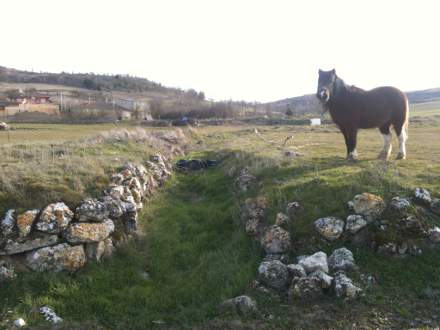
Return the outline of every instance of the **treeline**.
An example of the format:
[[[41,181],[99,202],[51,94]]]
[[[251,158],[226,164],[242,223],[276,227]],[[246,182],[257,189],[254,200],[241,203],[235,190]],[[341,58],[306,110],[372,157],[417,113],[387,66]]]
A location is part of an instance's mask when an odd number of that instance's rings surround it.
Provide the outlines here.
[[[197,99],[204,100],[205,96],[203,92],[198,92],[193,89],[188,90],[184,90],[177,88],[166,87],[159,83],[151,81],[145,78],[135,77],[127,75],[108,75],[89,73],[65,73],[67,72],[57,73],[35,72],[23,71],[2,67],[0,67],[0,81],[14,83],[34,83],[62,85],[98,91],[113,91],[136,92],[145,92],[152,91],[178,95],[185,95]]]
[[[203,119],[210,118],[230,118],[239,114],[247,105],[240,102],[225,101],[209,102],[200,102],[176,103],[172,104],[164,102],[160,100],[155,100],[150,103],[151,116],[156,119],[166,119],[171,120],[180,119],[183,117]]]

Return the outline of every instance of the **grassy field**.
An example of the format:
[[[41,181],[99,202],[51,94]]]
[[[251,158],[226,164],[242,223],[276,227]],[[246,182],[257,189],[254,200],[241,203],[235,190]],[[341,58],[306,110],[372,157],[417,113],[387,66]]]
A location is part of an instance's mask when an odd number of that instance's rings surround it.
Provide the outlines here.
[[[424,116],[424,117],[436,115],[440,115],[440,101],[432,101],[434,102],[419,103],[410,105],[410,115],[413,116]]]
[[[325,244],[316,238],[311,224],[318,218],[331,215],[343,217],[348,215],[346,204],[355,194],[367,191],[388,199],[396,195],[409,196],[418,185],[429,189],[433,195],[440,196],[440,143],[438,126],[422,122],[409,127],[408,160],[384,163],[375,159],[383,143],[377,130],[361,131],[359,138],[359,162],[350,165],[346,162],[342,135],[332,126],[312,127],[304,126],[259,126],[257,135],[254,127],[246,126],[196,128],[186,132],[193,143],[189,156],[221,159],[220,166],[200,173],[176,174],[148,204],[142,217],[146,236],[120,249],[115,257],[100,264],[92,264],[74,275],[58,274],[24,274],[13,282],[3,283],[0,292],[0,312],[3,319],[21,316],[38,329],[48,327],[36,310],[43,304],[51,305],[66,320],[64,328],[140,329],[159,328],[323,328],[377,328],[409,328],[415,318],[434,320],[432,325],[438,325],[438,293],[429,299],[422,292],[428,287],[440,293],[440,260],[438,251],[428,252],[419,257],[397,258],[379,257],[367,249],[350,245],[362,273],[374,275],[378,282],[358,302],[348,303],[328,299],[312,304],[300,303],[288,305],[274,297],[256,295],[261,312],[254,320],[219,316],[217,306],[223,299],[249,292],[248,286],[256,276],[256,270],[262,255],[259,245],[244,235],[237,223],[239,202],[250,196],[263,195],[269,198],[270,221],[274,221],[276,212],[284,210],[286,203],[293,200],[301,202],[302,210],[290,228],[294,243],[291,257],[320,250],[329,251],[343,243]],[[97,176],[105,183],[105,177],[115,164],[112,159],[131,158],[138,161],[148,152],[143,145],[133,142],[95,144],[85,151],[79,141],[70,141],[73,146],[84,153],[72,166],[86,172],[90,161],[96,161],[90,176],[76,175],[83,188],[82,193],[89,191],[86,183],[89,179],[95,185]],[[256,175],[259,183],[247,193],[235,195],[232,190],[233,178],[244,165]],[[54,180],[67,165],[59,158],[55,176],[48,167],[42,169],[40,180]],[[65,172],[62,186],[71,187],[58,193],[61,199],[75,189],[67,180],[74,172]],[[298,151],[301,157],[286,157],[285,151]],[[50,135],[44,135],[48,142],[41,145],[51,145]],[[19,169],[25,172],[28,165],[24,162]],[[291,135],[293,139],[282,145],[286,137]],[[9,200],[3,197],[3,210]],[[30,183],[25,181],[21,187],[26,188]],[[31,190],[32,197],[39,190]],[[440,219],[432,219],[439,226]],[[397,145],[393,143],[395,157]]]

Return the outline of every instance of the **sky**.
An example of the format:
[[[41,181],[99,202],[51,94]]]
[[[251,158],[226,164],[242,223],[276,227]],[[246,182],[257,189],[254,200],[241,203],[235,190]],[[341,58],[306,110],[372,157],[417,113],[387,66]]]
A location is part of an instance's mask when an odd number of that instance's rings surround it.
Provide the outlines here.
[[[217,100],[229,99],[265,102],[315,92],[317,81],[318,69],[336,69],[338,75],[348,83],[367,89],[382,85],[393,85],[405,91],[440,87],[440,1],[342,0],[270,0],[265,1],[253,0],[93,0],[1,0],[1,18],[0,65],[20,69],[56,72],[87,72],[137,75],[170,86],[204,91],[207,97]]]

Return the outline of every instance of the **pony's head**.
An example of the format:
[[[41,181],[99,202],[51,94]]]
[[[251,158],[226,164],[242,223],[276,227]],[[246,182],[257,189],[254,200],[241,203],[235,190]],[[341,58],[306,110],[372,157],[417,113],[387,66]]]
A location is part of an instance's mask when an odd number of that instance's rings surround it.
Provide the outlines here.
[[[316,95],[319,100],[325,104],[329,101],[334,91],[335,87],[336,78],[337,78],[335,69],[328,71],[319,70],[319,75],[317,93]]]

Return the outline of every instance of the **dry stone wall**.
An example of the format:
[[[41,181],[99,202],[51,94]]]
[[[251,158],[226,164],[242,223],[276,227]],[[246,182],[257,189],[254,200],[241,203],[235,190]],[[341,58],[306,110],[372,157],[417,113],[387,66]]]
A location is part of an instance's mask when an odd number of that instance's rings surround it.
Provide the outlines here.
[[[8,210],[4,217],[0,219],[0,280],[14,278],[14,268],[19,268],[42,272],[58,272],[62,271],[73,272],[84,266],[90,260],[99,261],[104,257],[110,256],[118,245],[139,233],[139,212],[153,192],[165,182],[171,175],[172,164],[171,159],[174,154],[182,154],[181,149],[174,147],[169,154],[154,154],[143,164],[135,164],[127,161],[118,173],[114,173],[111,178],[111,183],[104,191],[102,196],[98,199],[86,198],[73,210],[60,201],[48,205],[41,210],[29,210],[18,214],[15,209]]]

